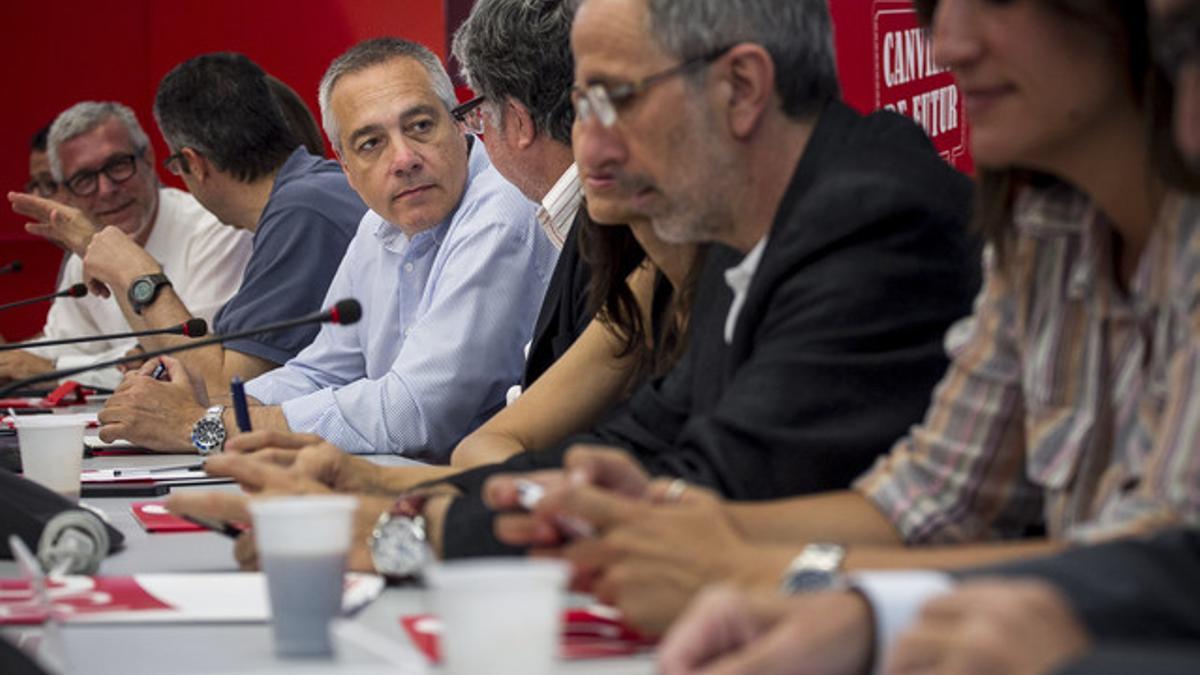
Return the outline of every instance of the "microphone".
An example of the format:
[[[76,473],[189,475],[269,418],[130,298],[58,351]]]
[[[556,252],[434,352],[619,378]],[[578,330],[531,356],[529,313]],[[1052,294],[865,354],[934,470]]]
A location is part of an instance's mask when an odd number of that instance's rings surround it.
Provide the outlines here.
[[[13,382],[0,389],[0,397],[7,396],[13,392],[27,388],[31,385],[49,381],[54,381],[88,371],[106,368],[129,362],[147,360],[160,356],[193,349],[226,341],[313,323],[334,323],[344,325],[354,324],[361,319],[362,311],[360,303],[353,299],[343,299],[328,309],[294,319],[286,320],[225,335],[217,335],[166,348],[121,357],[88,365],[49,372]]]
[[[196,338],[206,336],[208,329],[207,323],[204,319],[194,318],[180,324],[165,328],[104,335],[90,336],[20,343],[0,344],[0,352],[4,351],[89,342],[120,339],[154,335],[180,335]]]
[[[110,539],[104,524],[96,514],[82,508],[62,511],[47,522],[40,536],[37,549],[37,556],[44,569],[62,574],[80,574],[89,575],[95,573],[110,550]]]
[[[0,311],[26,305],[55,299],[61,297],[66,297],[79,298],[87,295],[87,286],[82,283],[77,283],[70,287],[54,293],[46,295],[1,305],[0,306]]]
[[[21,260],[14,260],[0,267],[0,275],[11,274],[21,272],[23,269],[23,264]]]

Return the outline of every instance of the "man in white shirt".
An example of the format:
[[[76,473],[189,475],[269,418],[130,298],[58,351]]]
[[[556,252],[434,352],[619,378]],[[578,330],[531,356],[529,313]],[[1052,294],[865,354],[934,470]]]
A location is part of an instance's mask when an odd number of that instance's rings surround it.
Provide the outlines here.
[[[152,304],[160,289],[169,283],[197,316],[209,320],[237,289],[252,246],[249,234],[223,225],[188,193],[161,186],[154,170],[154,151],[131,109],[116,102],[82,102],[61,113],[50,129],[48,147],[53,178],[62,185],[62,202],[21,193],[8,194],[14,210],[37,221],[26,226],[26,230],[56,242],[74,254],[67,262],[60,283],[61,289],[84,280],[82,258],[95,233],[108,227],[132,239],[163,264],[163,277],[144,279],[142,301],[120,299],[140,308]],[[62,298],[52,304],[43,333],[47,340],[131,331],[116,299],[98,284],[92,284],[93,295],[78,299]],[[120,356],[137,343],[128,338],[0,353],[0,381],[28,377],[62,368],[84,365]],[[78,376],[79,381],[114,389],[121,377],[114,368]]]

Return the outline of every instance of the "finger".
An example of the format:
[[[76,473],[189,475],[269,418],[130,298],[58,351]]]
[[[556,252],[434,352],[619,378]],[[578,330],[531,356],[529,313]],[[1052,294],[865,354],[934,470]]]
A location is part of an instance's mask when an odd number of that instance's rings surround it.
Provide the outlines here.
[[[146,361],[136,370],[137,374],[147,376],[147,377],[152,376],[154,371],[160,364],[163,357],[159,357],[157,358],[153,358]]]
[[[266,462],[284,468],[288,468],[293,466],[299,454],[297,450],[274,448],[268,448],[254,453],[254,456],[257,460]]]
[[[621,558],[621,553],[603,539],[590,538],[576,540],[563,547],[560,555],[577,567],[602,571],[617,563]]]
[[[679,479],[657,479],[649,484],[645,492],[645,496],[648,501],[661,504],[677,503],[682,504],[695,504],[708,501],[713,501],[718,499],[712,492],[704,488],[684,482]]]
[[[251,452],[267,447],[300,449],[305,446],[323,442],[322,438],[314,434],[288,432],[276,430],[260,430],[238,435],[229,441],[225,446],[227,451],[244,452]]]
[[[520,508],[520,492],[518,488],[518,481],[526,479],[522,476],[505,474],[491,477],[485,482],[482,495],[484,503],[491,509],[501,511],[514,510]]]
[[[128,431],[128,426],[123,422],[103,424],[98,431],[98,436],[100,440],[106,443],[111,443],[117,440],[125,438]]]
[[[608,490],[587,485],[575,485],[567,489],[550,493],[536,506],[535,513],[549,519],[565,516],[581,519],[601,532],[620,524],[638,519],[644,512],[645,504],[639,500],[635,500]]]
[[[19,214],[45,222],[48,218],[50,211],[56,203],[52,201],[33,195],[25,193],[9,192],[8,197],[14,211]]]
[[[227,492],[197,491],[186,491],[184,492],[172,492],[165,503],[168,511],[176,515],[188,515],[222,522],[237,523],[250,523],[251,519],[248,508],[248,499],[245,495]]]
[[[205,470],[207,474],[217,476],[224,476],[232,478],[245,488],[257,491],[272,488],[283,489],[287,482],[283,470],[278,467],[265,462],[256,461],[245,455],[233,455],[221,454],[214,456],[210,456],[205,462]]]
[[[755,635],[753,628],[755,617],[751,616],[751,610],[742,593],[728,586],[720,586],[703,591],[685,612],[663,639],[659,650],[658,661],[662,675],[680,675],[692,672],[718,655],[731,651],[748,643]]]
[[[512,546],[525,547],[533,546],[546,547],[554,546],[562,542],[562,538],[556,528],[550,523],[529,514],[517,513],[508,513],[497,516],[494,525],[494,533],[499,540]]]
[[[25,231],[29,234],[52,240],[55,239],[54,232],[50,226],[45,223],[39,222],[27,222],[24,227]]]
[[[491,477],[484,483],[483,496],[484,501],[491,509],[504,511],[509,510],[525,509],[527,505],[522,503],[522,484],[535,483],[543,488],[543,495],[555,491],[565,485],[563,472],[555,470],[520,474],[503,474]]]
[[[341,449],[325,442],[316,445],[308,446],[299,450],[290,450],[296,457],[291,468],[292,473],[334,488],[340,482],[354,472],[354,458],[347,456]]]
[[[178,382],[190,385],[190,376],[182,362],[169,356],[163,356],[159,358],[166,369],[169,377],[166,379],[171,382]]]
[[[256,542],[252,531],[246,531],[236,539],[234,550],[234,556],[241,569],[246,570],[256,570],[259,566],[258,554],[256,546]]]
[[[613,448],[598,446],[576,445],[569,450],[564,459],[564,465],[572,482],[578,484],[588,484],[604,487],[623,495],[641,497],[649,482],[646,472],[637,462],[624,451]]]

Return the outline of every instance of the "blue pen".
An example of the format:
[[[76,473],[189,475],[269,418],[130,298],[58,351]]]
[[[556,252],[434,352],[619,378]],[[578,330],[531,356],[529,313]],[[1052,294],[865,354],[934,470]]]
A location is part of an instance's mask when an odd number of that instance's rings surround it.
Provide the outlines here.
[[[167,373],[167,369],[161,358],[153,371],[151,375],[152,379],[157,380],[162,380]]]
[[[251,424],[243,383],[240,377],[235,375],[231,381],[231,391],[232,401],[235,413],[236,421],[240,431],[244,433],[251,431]]]

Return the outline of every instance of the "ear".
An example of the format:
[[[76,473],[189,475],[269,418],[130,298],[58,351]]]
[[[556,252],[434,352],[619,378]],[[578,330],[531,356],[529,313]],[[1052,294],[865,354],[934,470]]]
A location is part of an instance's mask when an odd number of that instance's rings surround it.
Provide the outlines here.
[[[352,174],[343,158],[342,154],[335,146],[334,151],[334,158],[338,163],[351,188],[358,194],[362,194],[355,182],[354,175]]]
[[[774,104],[775,88],[775,65],[769,53],[760,45],[745,43],[734,46],[722,61],[726,64],[720,72],[724,79],[727,102],[727,117],[731,133],[736,137],[743,138],[753,133],[769,109]]]
[[[212,174],[215,169],[209,162],[205,156],[188,147],[183,147],[180,151],[183,159],[187,164],[188,170],[188,174],[195,180],[203,182],[211,178]]]
[[[513,135],[517,149],[527,149],[536,140],[537,132],[536,126],[528,109],[522,104],[508,97],[505,103],[505,126],[504,133]]]

